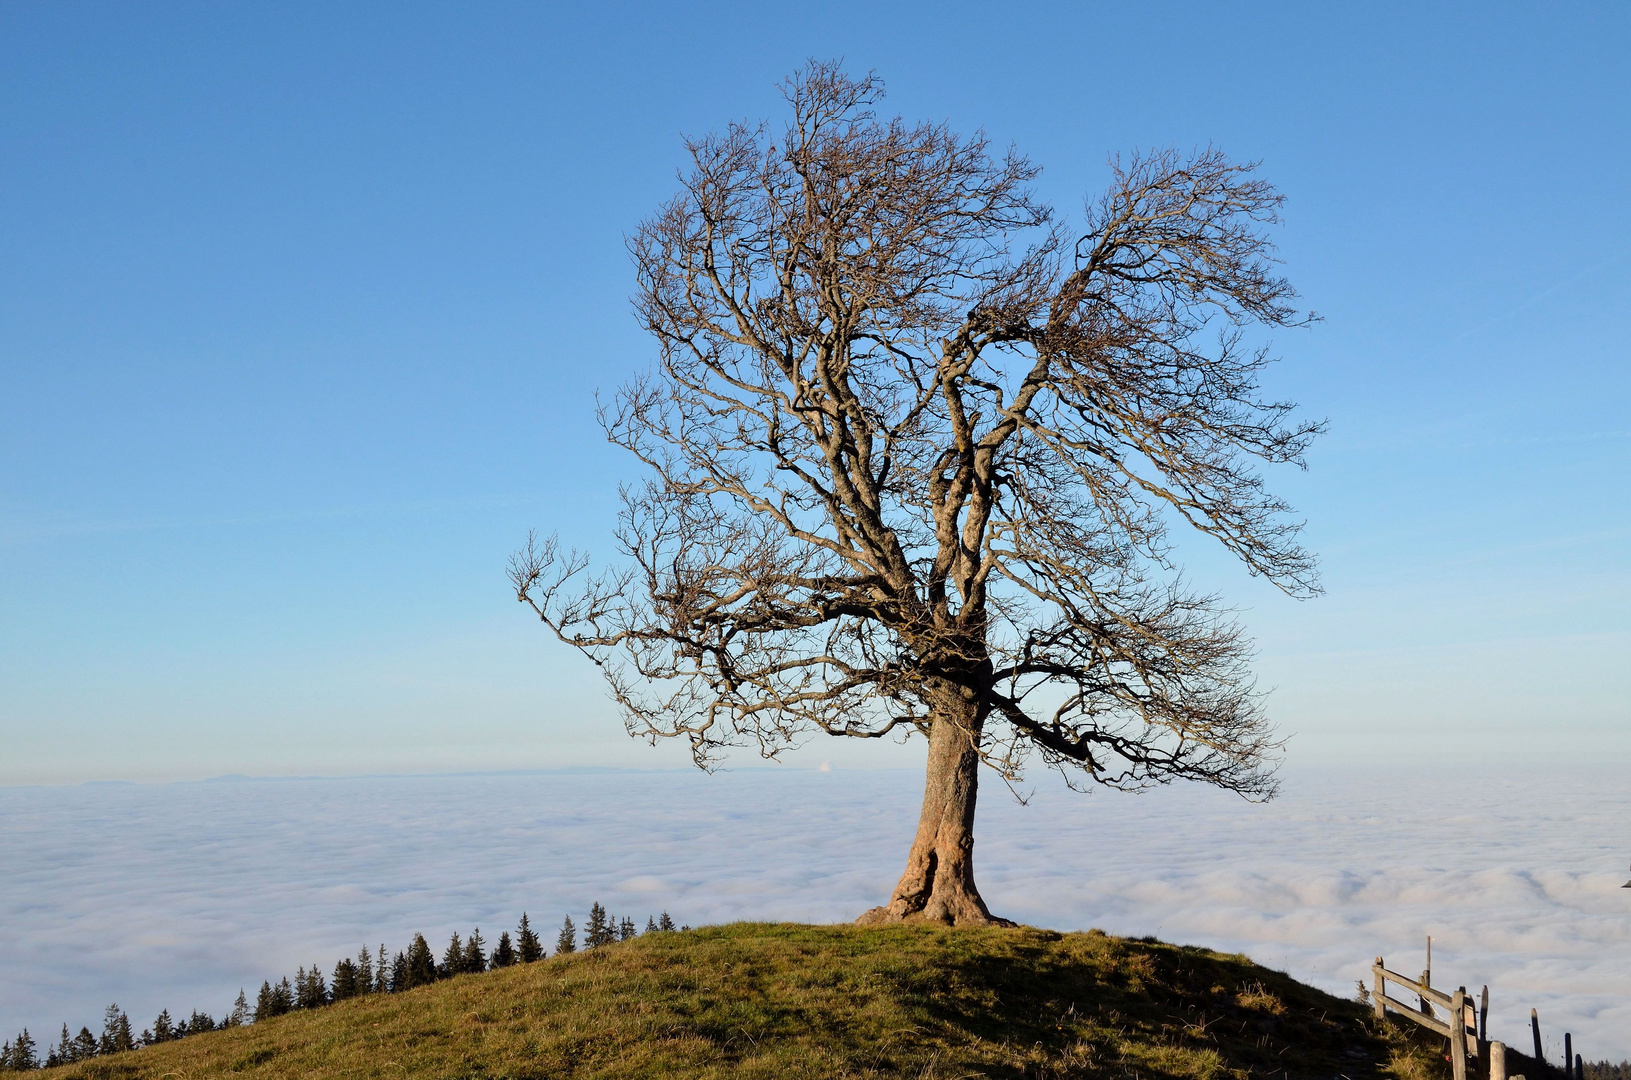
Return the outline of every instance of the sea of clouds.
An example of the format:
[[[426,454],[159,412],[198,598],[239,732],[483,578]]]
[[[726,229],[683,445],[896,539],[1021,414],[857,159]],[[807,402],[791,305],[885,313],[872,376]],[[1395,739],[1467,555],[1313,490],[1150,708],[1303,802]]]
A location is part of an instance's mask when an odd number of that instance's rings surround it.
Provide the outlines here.
[[[914,829],[921,775],[903,771],[823,771],[767,768],[720,773],[628,772],[278,780],[0,788],[0,1033],[28,1026],[40,1042],[54,1042],[60,1023],[98,1027],[103,1007],[116,1000],[142,1028],[165,1006],[175,1016],[199,1007],[220,1017],[237,993],[316,961],[322,968],[381,941],[393,952],[420,930],[439,952],[451,932],[479,926],[490,943],[526,910],[548,944],[567,912],[580,924],[592,900],[639,921],[663,909],[692,925],[739,919],[844,922],[888,896]],[[1617,771],[1300,769],[1288,772],[1282,798],[1256,806],[1219,792],[1174,786],[1144,795],[1070,793],[1040,777],[1027,806],[993,782],[981,794],[975,867],[992,910],[1033,925],[1139,935],[1239,952],[1346,997],[1379,953],[1398,971],[1418,972],[1431,933],[1435,985],[1491,988],[1491,1035],[1526,1048],[1529,1008],[1538,1008],[1551,1056],[1568,1030],[1587,1058],[1631,1058],[1631,889],[1621,889],[1631,851],[1631,796]]]

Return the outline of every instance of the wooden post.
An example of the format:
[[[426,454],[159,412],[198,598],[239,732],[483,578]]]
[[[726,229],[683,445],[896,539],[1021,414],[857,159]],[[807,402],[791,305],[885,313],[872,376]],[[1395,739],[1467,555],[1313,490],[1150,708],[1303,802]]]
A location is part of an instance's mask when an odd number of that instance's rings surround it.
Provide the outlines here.
[[[1432,983],[1431,976],[1431,947],[1432,937],[1428,935],[1426,945],[1426,964],[1419,981],[1425,986],[1431,987]],[[1419,997],[1422,1014],[1434,1016],[1432,1006],[1424,995]]]
[[[1575,1054],[1572,1045],[1572,1033],[1566,1032],[1564,1046],[1564,1068],[1565,1080],[1571,1080]],[[1580,1079],[1574,1076],[1574,1080]]]
[[[1574,1073],[1576,1080],[1583,1080],[1583,1056],[1577,1053],[1574,1060]]]
[[[1506,1047],[1504,1043],[1497,1041],[1490,1043],[1489,1067],[1488,1080],[1507,1080]]]
[[[1480,1004],[1478,1028],[1480,1040],[1488,1040],[1487,1021],[1489,1002],[1489,989],[1486,983],[1482,990]]]
[[[1482,1059],[1485,1052],[1480,1039],[1477,1012],[1471,997],[1463,986],[1460,990],[1464,1000],[1463,1012],[1459,1019],[1467,1039],[1468,1055]]]
[[[1542,1042],[1537,1009],[1531,1008],[1531,1022],[1534,1054],[1534,1058],[1537,1063],[1543,1065],[1545,1060],[1542,1048]]]
[[[1450,1052],[1453,1080],[1467,1080],[1467,1053],[1465,1015],[1466,1009],[1466,994],[1464,989],[1458,988],[1452,996],[1450,1011]]]
[[[1384,1002],[1385,988],[1385,979],[1380,970],[1385,967],[1383,957],[1377,956],[1375,962],[1373,997],[1373,1003],[1376,1017],[1380,1020],[1385,1019],[1385,1006]]]

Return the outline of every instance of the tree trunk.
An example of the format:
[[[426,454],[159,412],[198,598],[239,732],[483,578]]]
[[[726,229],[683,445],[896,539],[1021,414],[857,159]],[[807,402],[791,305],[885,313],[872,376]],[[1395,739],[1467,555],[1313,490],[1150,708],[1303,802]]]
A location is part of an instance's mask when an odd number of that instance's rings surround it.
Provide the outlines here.
[[[864,926],[903,921],[932,921],[954,926],[1015,925],[991,915],[980,895],[973,877],[972,850],[979,758],[976,746],[982,719],[970,701],[960,695],[936,706],[930,730],[925,790],[918,829],[904,873],[887,905],[871,909],[856,921]]]

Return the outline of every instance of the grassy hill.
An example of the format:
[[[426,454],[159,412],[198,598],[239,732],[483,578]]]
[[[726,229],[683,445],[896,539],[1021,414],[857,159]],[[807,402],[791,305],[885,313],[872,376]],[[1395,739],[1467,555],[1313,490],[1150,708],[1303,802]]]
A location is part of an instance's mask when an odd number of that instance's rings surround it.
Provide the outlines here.
[[[1391,1024],[1379,1032],[1360,1006],[1325,994],[1240,957],[1093,932],[1064,935],[1030,928],[959,930],[917,925],[867,929],[844,926],[735,924],[676,933],[652,934],[612,946],[479,975],[467,975],[397,995],[378,995],[52,1070],[51,1077],[199,1080],[206,1077],[733,1078],[1194,1077],[1362,1078],[1392,1076],[1420,1080],[1445,1073],[1424,1044],[1411,1042]]]

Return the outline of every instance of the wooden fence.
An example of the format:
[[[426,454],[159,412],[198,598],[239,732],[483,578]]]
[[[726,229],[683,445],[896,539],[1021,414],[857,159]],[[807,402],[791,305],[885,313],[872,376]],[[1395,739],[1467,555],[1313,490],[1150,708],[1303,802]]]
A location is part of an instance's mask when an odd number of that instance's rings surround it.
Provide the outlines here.
[[[1467,1080],[1468,1058],[1488,1059],[1489,1048],[1480,1025],[1480,1014],[1464,986],[1449,994],[1433,988],[1425,980],[1419,981],[1386,969],[1383,957],[1377,957],[1372,969],[1374,978],[1373,1003],[1378,1018],[1384,1018],[1389,1007],[1404,1017],[1449,1039],[1453,1080]],[[1422,1005],[1412,1006],[1387,995],[1386,988],[1390,982],[1407,988],[1418,996]],[[1487,1022],[1488,992],[1486,986],[1482,995],[1482,1017]],[[1441,1021],[1431,1011],[1432,1004],[1446,1010],[1446,1017]]]
[[[1453,1080],[1467,1080],[1469,1063],[1477,1063],[1477,1074],[1492,1080],[1509,1080],[1506,1067],[1506,1047],[1502,1042],[1489,1040],[1487,1030],[1489,995],[1488,986],[1483,988],[1476,1006],[1464,986],[1448,994],[1431,986],[1431,967],[1417,980],[1387,969],[1383,957],[1377,957],[1372,968],[1373,980],[1372,1002],[1377,1018],[1384,1019],[1390,1007],[1396,1014],[1449,1039]],[[1583,1080],[1582,1056],[1573,1052],[1572,1036],[1566,1033],[1563,1069],[1564,1080]],[[1538,1015],[1531,1009],[1531,1026],[1536,1067],[1547,1070],[1543,1054]],[[1403,987],[1417,996],[1419,1004],[1413,1006],[1388,995],[1386,989],[1389,983]],[[1441,1020],[1433,1011],[1433,1005],[1443,1009],[1446,1015]]]

